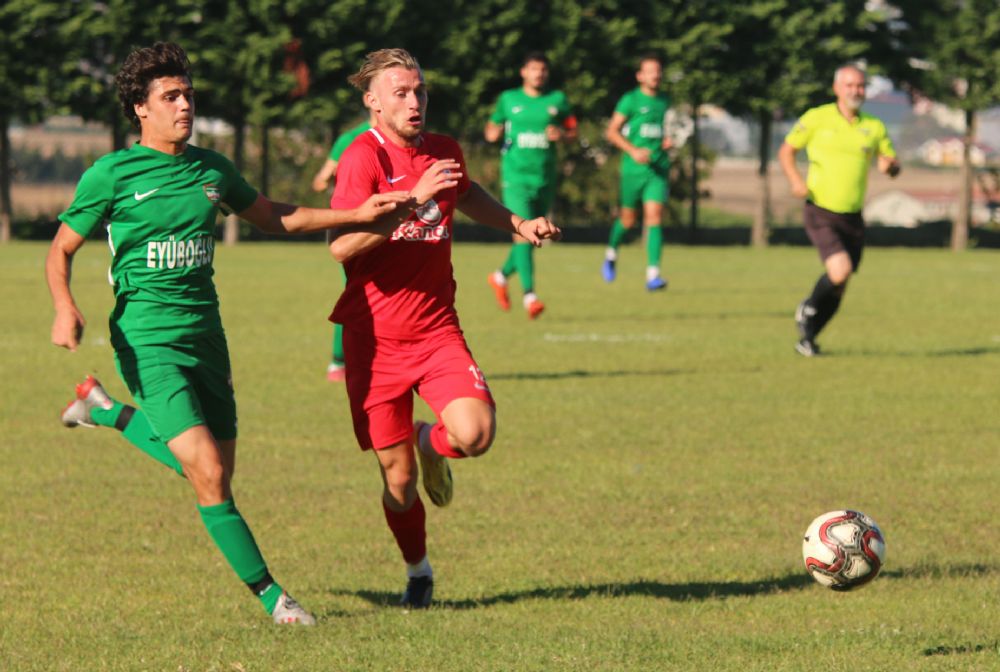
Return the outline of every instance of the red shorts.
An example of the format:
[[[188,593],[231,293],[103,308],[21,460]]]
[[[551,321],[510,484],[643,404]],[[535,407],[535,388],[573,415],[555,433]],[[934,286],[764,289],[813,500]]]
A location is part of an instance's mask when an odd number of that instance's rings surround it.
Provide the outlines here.
[[[343,332],[346,384],[356,437],[362,450],[386,448],[405,441],[412,433],[414,392],[425,400],[437,417],[451,401],[460,398],[477,398],[495,408],[495,404],[483,374],[472,357],[461,331],[457,328],[440,331],[420,340],[400,340],[380,338],[345,327]]]

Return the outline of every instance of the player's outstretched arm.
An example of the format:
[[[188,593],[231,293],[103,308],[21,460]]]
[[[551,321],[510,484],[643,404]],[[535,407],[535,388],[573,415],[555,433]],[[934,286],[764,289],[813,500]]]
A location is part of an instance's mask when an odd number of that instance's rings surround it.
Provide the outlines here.
[[[410,196],[405,192],[388,192],[373,195],[355,209],[339,210],[312,208],[272,201],[261,194],[250,207],[238,213],[240,217],[246,220],[264,232],[278,234],[300,234],[327,229],[376,223],[382,216],[395,210],[398,205],[408,200]]]
[[[70,289],[71,270],[73,257],[86,240],[63,222],[50,247],[46,260],[45,268],[46,278],[55,311],[51,334],[52,343],[75,352],[81,339],[85,325],[85,319],[76,304]]]
[[[475,221],[504,231],[518,234],[537,247],[546,239],[558,240],[561,235],[560,229],[543,217],[527,220],[513,213],[495,199],[476,182],[472,182],[469,189],[459,197],[457,208],[464,214]]]

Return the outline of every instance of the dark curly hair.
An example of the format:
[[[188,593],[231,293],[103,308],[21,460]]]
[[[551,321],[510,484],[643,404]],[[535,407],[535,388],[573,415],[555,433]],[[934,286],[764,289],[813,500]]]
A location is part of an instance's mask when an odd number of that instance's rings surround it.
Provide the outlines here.
[[[184,51],[179,45],[169,42],[158,42],[149,47],[141,48],[134,51],[127,56],[115,79],[118,97],[124,114],[137,129],[141,130],[140,122],[135,112],[134,105],[147,101],[150,84],[156,79],[162,77],[183,77],[191,80],[189,59]]]

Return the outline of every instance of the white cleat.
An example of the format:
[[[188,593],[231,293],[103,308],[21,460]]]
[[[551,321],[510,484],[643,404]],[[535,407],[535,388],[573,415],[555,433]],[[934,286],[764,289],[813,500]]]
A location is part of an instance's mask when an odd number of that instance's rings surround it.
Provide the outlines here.
[[[316,625],[316,618],[297,603],[287,592],[283,592],[279,598],[272,615],[274,623],[279,624],[293,624],[311,626]]]
[[[61,415],[61,421],[66,427],[71,428],[82,426],[92,428],[96,426],[91,417],[90,412],[95,408],[111,409],[115,404],[98,381],[92,376],[88,375],[84,381],[76,386],[76,399],[65,408]]]

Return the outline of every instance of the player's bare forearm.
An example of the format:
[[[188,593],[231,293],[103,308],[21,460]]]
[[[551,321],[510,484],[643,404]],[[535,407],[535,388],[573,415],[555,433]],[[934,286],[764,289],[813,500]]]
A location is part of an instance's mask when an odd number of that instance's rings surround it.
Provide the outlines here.
[[[484,137],[487,142],[494,143],[499,141],[502,136],[503,130],[503,126],[490,121],[488,121],[484,130]]]
[[[332,237],[329,247],[331,253],[337,261],[341,263],[353,257],[375,248],[385,242],[400,225],[409,218],[411,214],[417,207],[416,199],[411,198],[401,203],[399,207],[380,216],[373,224],[359,224],[346,228],[339,228],[331,232]]]
[[[312,208],[272,201],[263,196],[259,196],[253,205],[238,214],[264,232],[276,234],[302,234],[322,230],[363,225],[374,223],[384,214],[393,212],[399,204],[410,198],[403,192],[388,192],[381,194],[375,194],[358,207],[351,209],[328,209]]]
[[[385,221],[365,227],[341,229],[336,232],[330,243],[329,248],[332,255],[340,264],[350,259],[377,247],[388,240],[392,233],[402,223],[398,217],[387,217]]]
[[[456,207],[464,214],[476,222],[510,233],[517,233],[517,224],[524,220],[499,202],[476,182],[471,182],[470,188],[459,197]]]
[[[85,321],[71,293],[70,284],[72,261],[74,255],[84,242],[84,238],[63,223],[50,247],[46,258],[45,269],[46,279],[52,299],[55,313],[51,333],[52,344],[75,351],[83,332]]]
[[[543,240],[557,240],[562,232],[544,217],[527,220],[513,213],[495,199],[478,184],[472,181],[469,189],[460,197],[456,207],[464,214],[476,221],[500,230],[517,234],[535,246],[540,246]]]

